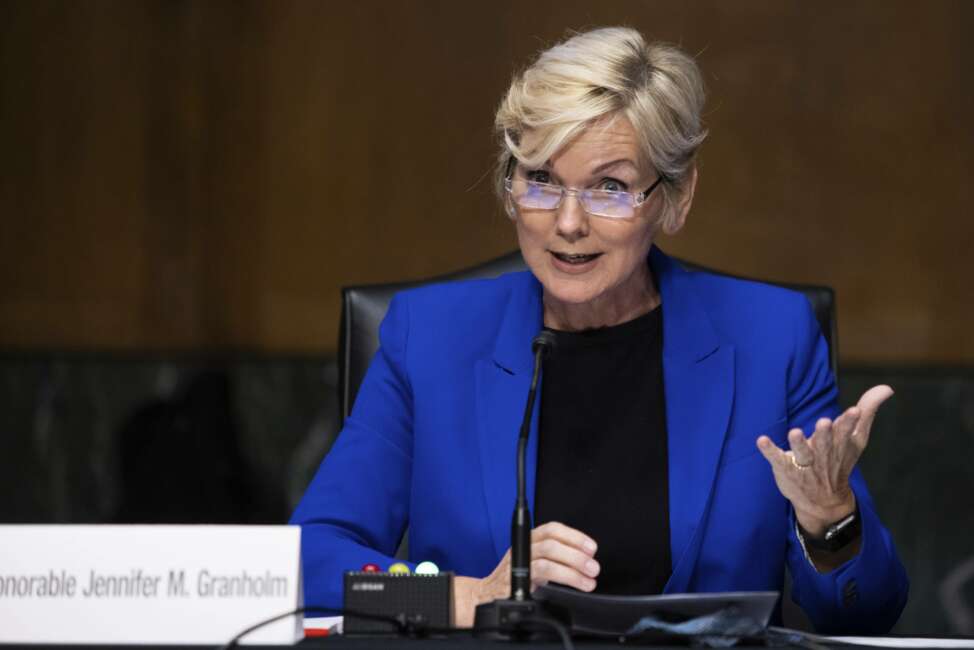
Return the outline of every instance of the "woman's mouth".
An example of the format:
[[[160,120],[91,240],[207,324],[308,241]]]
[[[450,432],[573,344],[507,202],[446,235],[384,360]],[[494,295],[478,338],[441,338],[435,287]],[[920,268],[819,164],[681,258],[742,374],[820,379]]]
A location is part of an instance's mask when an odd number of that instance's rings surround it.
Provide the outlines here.
[[[549,251],[557,268],[570,273],[586,272],[603,253],[584,254],[580,253],[572,253],[572,254]]]
[[[593,260],[601,255],[601,253],[587,254],[566,254],[552,251],[552,254],[558,259],[569,264],[583,264],[589,261]]]

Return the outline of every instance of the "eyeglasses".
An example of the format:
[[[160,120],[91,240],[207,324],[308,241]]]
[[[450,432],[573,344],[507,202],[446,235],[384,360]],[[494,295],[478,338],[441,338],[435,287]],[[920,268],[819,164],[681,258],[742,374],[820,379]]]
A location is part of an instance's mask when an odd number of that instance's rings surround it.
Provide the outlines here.
[[[567,195],[574,195],[586,212],[594,216],[616,219],[626,219],[634,217],[635,209],[646,201],[652,192],[662,181],[663,177],[659,176],[655,182],[642,193],[636,194],[628,192],[593,189],[582,190],[569,188],[559,185],[509,177],[504,180],[505,189],[510,193],[515,204],[522,208],[534,210],[557,210]]]

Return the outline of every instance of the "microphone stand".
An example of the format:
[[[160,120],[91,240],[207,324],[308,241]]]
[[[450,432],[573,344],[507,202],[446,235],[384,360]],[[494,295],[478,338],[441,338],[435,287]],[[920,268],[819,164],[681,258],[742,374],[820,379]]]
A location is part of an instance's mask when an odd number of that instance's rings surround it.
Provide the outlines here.
[[[478,636],[496,639],[509,639],[526,640],[532,637],[531,631],[526,629],[523,624],[538,617],[542,610],[542,604],[532,599],[530,566],[531,558],[531,537],[532,523],[530,510],[526,496],[525,465],[530,426],[543,359],[554,344],[554,334],[543,330],[532,342],[534,357],[533,374],[517,443],[517,490],[511,528],[511,592],[509,597],[478,605],[475,611],[474,634]]]

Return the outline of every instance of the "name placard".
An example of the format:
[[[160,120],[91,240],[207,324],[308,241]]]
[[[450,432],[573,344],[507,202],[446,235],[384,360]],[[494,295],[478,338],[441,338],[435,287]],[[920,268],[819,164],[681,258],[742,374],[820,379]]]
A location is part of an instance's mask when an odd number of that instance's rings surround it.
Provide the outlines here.
[[[300,557],[300,528],[293,526],[191,526],[149,525],[127,526],[74,526],[0,525],[0,642],[15,643],[223,644],[250,625],[301,607],[302,601]],[[247,636],[242,643],[292,644],[304,636],[300,615],[273,623]]]

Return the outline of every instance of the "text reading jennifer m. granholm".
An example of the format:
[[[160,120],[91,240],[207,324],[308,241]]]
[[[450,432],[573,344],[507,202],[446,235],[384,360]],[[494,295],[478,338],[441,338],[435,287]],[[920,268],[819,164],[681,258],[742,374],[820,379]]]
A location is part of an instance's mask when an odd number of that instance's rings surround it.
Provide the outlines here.
[[[245,571],[231,574],[221,574],[202,569],[194,573],[183,569],[172,569],[164,574],[151,574],[135,567],[125,574],[104,574],[93,569],[80,576],[62,569],[51,569],[46,572],[25,575],[9,574],[0,575],[0,599],[59,598],[106,598],[129,599],[180,598],[280,598],[289,596],[291,587],[287,577],[266,572],[259,576]]]

